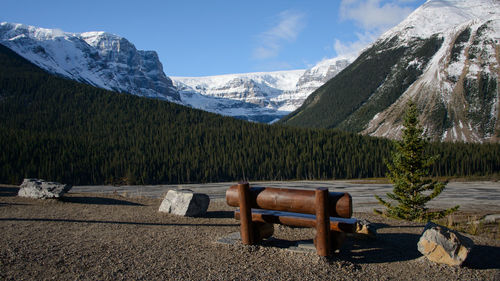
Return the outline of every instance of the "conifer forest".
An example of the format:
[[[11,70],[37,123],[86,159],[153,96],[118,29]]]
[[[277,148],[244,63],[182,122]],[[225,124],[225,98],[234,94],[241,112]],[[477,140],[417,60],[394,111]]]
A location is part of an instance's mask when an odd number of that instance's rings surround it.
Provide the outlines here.
[[[352,178],[383,177],[386,172],[385,160],[390,157],[394,145],[389,140],[364,136],[330,129],[311,129],[253,123],[196,110],[165,101],[144,98],[104,90],[46,73],[6,48],[0,45],[0,182],[18,184],[25,178],[35,177],[77,185],[88,184],[156,184],[195,183],[247,180],[251,181],[262,180],[347,179]],[[500,169],[500,144],[431,143],[425,150],[441,156],[431,170],[434,176],[478,176],[496,174]]]

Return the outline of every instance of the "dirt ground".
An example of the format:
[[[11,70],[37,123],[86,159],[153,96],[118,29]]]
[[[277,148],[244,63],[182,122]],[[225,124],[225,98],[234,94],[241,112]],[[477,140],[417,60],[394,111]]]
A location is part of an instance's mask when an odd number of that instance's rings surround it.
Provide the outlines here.
[[[159,213],[160,199],[148,198],[132,198],[114,195],[83,193],[69,193],[61,200],[36,200],[17,197],[18,187],[2,185],[0,189],[0,280],[209,280],[500,280],[500,240],[490,238],[487,233],[470,236],[476,244],[462,268],[430,263],[419,253],[416,246],[424,225],[388,219],[365,213],[355,213],[354,217],[368,219],[378,227],[376,240],[357,240],[349,237],[340,252],[329,259],[320,258],[314,253],[293,252],[265,244],[257,246],[229,245],[215,243],[218,239],[239,230],[239,223],[231,217],[233,208],[227,206],[223,200],[212,200],[207,215],[201,218],[188,218]],[[291,242],[313,238],[312,229],[304,229],[275,226],[275,236],[278,241]]]

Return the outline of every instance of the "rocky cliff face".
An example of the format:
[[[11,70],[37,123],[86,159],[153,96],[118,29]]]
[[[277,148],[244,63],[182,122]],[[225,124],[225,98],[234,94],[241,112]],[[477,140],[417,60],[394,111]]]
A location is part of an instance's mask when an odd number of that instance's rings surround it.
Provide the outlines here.
[[[178,93],[171,81],[164,73],[156,52],[137,50],[134,45],[124,38],[104,32],[68,33],[56,30],[39,28],[20,24],[0,23],[0,43],[8,47],[40,67],[52,73],[102,88],[142,96],[162,99],[176,102],[180,101]]]

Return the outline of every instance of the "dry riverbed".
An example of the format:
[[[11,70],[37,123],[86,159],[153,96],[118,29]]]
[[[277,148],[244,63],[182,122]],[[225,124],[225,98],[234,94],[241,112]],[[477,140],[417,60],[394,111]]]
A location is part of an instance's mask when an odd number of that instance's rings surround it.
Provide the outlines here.
[[[386,219],[367,213],[355,213],[355,217],[368,219],[378,226],[378,236],[376,240],[347,240],[340,253],[329,260],[321,259],[314,253],[293,252],[268,245],[256,246],[228,245],[216,243],[218,239],[238,230],[238,222],[232,218],[232,209],[222,199],[213,199],[204,218],[185,218],[157,212],[161,199],[148,197],[128,197],[118,194],[88,193],[69,192],[63,200],[34,200],[16,197],[17,186],[0,186],[0,226],[2,237],[0,244],[0,280],[124,280],[291,280],[500,280],[500,240],[492,238],[487,233],[470,236],[476,245],[463,267],[450,267],[429,262],[417,251],[416,244],[424,225]],[[301,229],[275,226],[275,237],[283,242],[310,239],[313,235],[311,229]],[[463,216],[482,215],[479,211]]]

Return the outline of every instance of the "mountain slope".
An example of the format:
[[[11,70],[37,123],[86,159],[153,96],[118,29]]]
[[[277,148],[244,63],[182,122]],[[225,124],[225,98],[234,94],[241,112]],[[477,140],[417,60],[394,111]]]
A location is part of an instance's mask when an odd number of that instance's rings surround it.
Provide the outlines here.
[[[6,46],[43,69],[55,74],[105,89],[137,95],[179,102],[180,98],[170,79],[165,75],[157,54],[153,51],[145,51],[137,50],[134,45],[124,38],[104,32],[68,33],[57,30],[40,28],[19,24],[4,23],[0,24],[0,43]]]
[[[383,35],[371,46],[364,51],[350,66],[312,94],[302,106],[282,121],[287,124],[297,126],[339,128],[371,135],[398,138],[401,132],[401,123],[405,105],[409,99],[415,100],[422,113],[421,122],[429,135],[436,140],[478,142],[497,142],[499,138],[499,75],[500,49],[499,44],[500,22],[499,18],[500,2],[486,0],[457,1],[447,0],[432,0],[425,3],[400,24]]]

